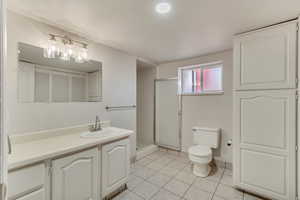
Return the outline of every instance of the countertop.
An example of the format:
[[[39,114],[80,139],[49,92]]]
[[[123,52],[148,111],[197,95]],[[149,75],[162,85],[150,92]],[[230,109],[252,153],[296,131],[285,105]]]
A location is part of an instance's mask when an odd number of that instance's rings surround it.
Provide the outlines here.
[[[129,137],[134,131],[112,127],[105,127],[114,130],[111,134],[97,138],[83,138],[79,136],[83,132],[83,128],[72,128],[72,131],[64,129],[63,131],[61,130],[56,131],[54,135],[52,130],[51,134],[40,133],[45,135],[43,137],[37,134],[36,133],[34,137],[30,136],[32,140],[28,139],[24,139],[24,135],[21,143],[20,141],[12,143],[12,153],[8,157],[8,169],[10,170],[24,166],[43,161],[49,159],[54,159],[64,154],[67,154],[85,149],[102,144],[108,143],[114,141],[124,138]]]

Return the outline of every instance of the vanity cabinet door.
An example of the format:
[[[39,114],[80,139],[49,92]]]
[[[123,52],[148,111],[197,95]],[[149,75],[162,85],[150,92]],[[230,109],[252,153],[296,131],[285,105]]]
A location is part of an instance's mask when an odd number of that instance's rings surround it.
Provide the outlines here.
[[[296,78],[297,56],[297,21],[294,21],[286,23],[250,32],[235,37],[234,44],[234,89],[238,90],[275,89],[296,88]]]
[[[290,200],[295,199],[296,193],[296,90],[271,90],[269,91],[249,91],[239,92],[235,94],[234,112],[234,159],[234,172],[233,177],[235,186],[244,190],[273,199],[282,200]]]
[[[53,169],[52,176],[52,194],[53,200],[100,200],[99,179],[99,160],[98,147],[93,149],[89,150],[61,158],[53,161],[52,165]]]
[[[124,184],[127,183],[129,174],[130,166],[130,154],[129,139],[125,139],[120,141],[119,141],[108,144],[102,146],[102,197],[104,197],[117,189]]]

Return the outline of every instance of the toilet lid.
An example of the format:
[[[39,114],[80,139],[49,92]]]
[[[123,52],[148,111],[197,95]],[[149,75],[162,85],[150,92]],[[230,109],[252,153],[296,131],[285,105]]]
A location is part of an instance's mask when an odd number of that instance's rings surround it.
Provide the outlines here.
[[[189,153],[195,156],[206,156],[212,154],[211,148],[210,148],[206,146],[196,145],[198,146],[193,146],[189,148]]]

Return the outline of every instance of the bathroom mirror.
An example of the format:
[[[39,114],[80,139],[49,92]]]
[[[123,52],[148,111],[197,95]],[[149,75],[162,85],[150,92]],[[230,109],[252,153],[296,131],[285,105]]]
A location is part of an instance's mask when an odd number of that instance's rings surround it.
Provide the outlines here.
[[[97,102],[102,100],[102,63],[97,61],[91,60],[82,63],[78,63],[73,59],[68,61],[57,58],[48,58],[44,57],[44,52],[42,48],[23,43],[18,43],[18,96],[19,102],[27,103],[38,102],[54,103],[59,102]]]

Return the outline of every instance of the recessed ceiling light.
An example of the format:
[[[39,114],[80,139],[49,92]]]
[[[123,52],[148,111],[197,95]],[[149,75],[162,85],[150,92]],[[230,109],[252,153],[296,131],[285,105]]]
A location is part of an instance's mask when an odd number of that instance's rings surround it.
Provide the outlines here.
[[[165,14],[170,12],[171,8],[171,5],[167,2],[161,2],[157,4],[156,5],[155,9],[157,13],[161,14]]]

